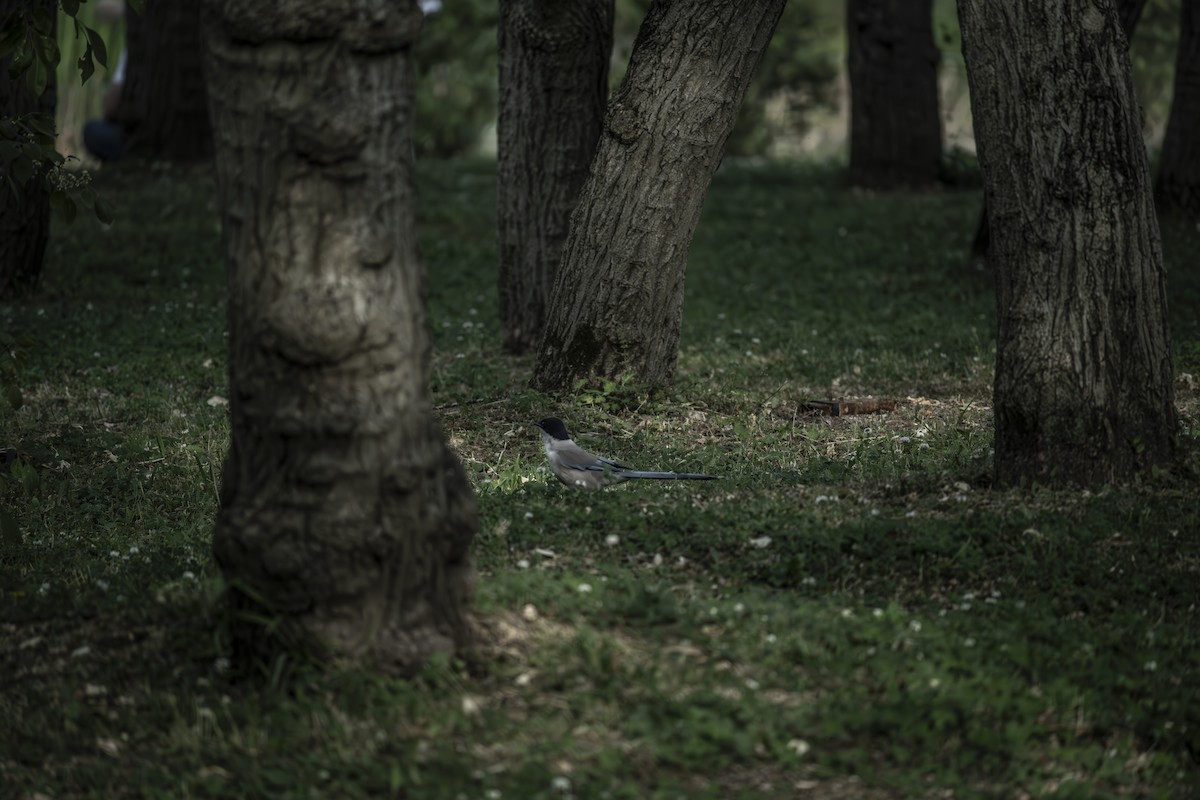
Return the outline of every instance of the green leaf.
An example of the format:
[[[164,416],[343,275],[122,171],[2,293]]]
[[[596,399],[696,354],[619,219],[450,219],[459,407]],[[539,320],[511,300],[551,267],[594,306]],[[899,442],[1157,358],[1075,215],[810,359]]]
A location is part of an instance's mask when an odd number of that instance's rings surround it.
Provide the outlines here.
[[[22,15],[14,13],[5,20],[3,27],[0,31],[0,58],[9,56],[16,52],[18,46],[24,41],[26,34],[26,26]]]
[[[101,35],[95,30],[86,26],[84,28],[91,50],[93,50],[95,59],[101,66],[107,67],[107,52],[105,44]]]
[[[53,37],[54,33],[54,15],[41,6],[33,8],[32,20],[30,26],[32,30],[44,37]]]
[[[22,533],[15,519],[7,510],[0,508],[0,538],[7,546],[19,546],[22,542]]]
[[[31,159],[22,155],[11,163],[11,174],[17,185],[22,186],[35,174],[35,162]]]
[[[19,388],[15,384],[10,381],[5,381],[2,385],[3,394],[11,407],[15,410],[19,410],[23,405],[23,396]]]
[[[99,221],[105,224],[113,224],[114,216],[111,206],[98,196],[95,200],[93,208],[96,216]]]
[[[35,97],[40,97],[45,91],[48,82],[49,74],[46,65],[40,60],[35,60],[32,66],[32,71],[29,80],[31,89]]]
[[[89,45],[79,58],[77,63],[81,76],[81,84],[85,84],[90,77],[94,74],[94,67],[92,59],[92,51]]]
[[[61,7],[63,12],[67,15],[73,18],[77,15],[80,3],[79,0],[61,0]]]

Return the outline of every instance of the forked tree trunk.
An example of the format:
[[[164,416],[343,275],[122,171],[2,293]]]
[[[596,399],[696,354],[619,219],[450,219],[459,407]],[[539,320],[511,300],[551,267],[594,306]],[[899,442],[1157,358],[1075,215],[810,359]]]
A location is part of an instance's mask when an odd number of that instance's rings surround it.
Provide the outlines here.
[[[1172,460],[1176,424],[1162,254],[1129,59],[1114,6],[1097,5],[1090,0],[959,0],[958,5],[980,158],[991,223],[993,267],[997,286],[998,341],[994,399],[996,476],[999,483],[1095,483],[1119,480]]]
[[[141,16],[131,8],[126,11],[127,63],[117,118],[123,130],[125,153],[180,162],[200,161],[212,157],[213,145],[203,72],[200,15],[201,3],[194,0],[151,0],[144,3]]]
[[[49,197],[41,175],[35,175],[13,192],[7,180],[0,181],[0,299],[14,298],[34,291],[40,276],[50,229],[50,210]],[[13,79],[8,76],[10,59],[6,58],[0,61],[0,119],[14,118],[32,113],[43,113],[53,120],[56,100],[55,72],[50,70],[46,88],[40,97],[35,97],[29,87],[26,74]],[[16,9],[30,4],[21,0],[0,0],[0,22]],[[36,0],[35,7],[40,6],[56,20],[55,0]]]
[[[850,181],[854,185],[878,189],[929,186],[938,182],[941,164],[941,125],[938,108],[937,70],[939,53],[932,36],[932,0],[847,0],[848,72],[851,86],[850,143]]]
[[[1158,178],[1157,194],[1158,208],[1165,213],[1181,215],[1192,221],[1200,221],[1200,0],[1183,0],[1181,11],[1182,16],[1171,111],[1164,138]]]
[[[1125,35],[1127,47],[1132,41],[1142,12],[1146,4],[1146,0],[1118,0],[1117,7],[1121,27]],[[980,258],[986,257],[990,244],[990,232],[986,200],[984,206],[981,210],[980,217],[971,248],[972,254]]]
[[[614,0],[502,0],[499,5],[499,87],[497,221],[499,252],[499,306],[506,350],[520,354],[536,345],[573,210],[598,142],[608,88],[608,66],[611,59]]]
[[[737,117],[741,101],[784,7],[784,0],[654,0],[641,26],[624,80],[608,105],[599,149],[575,210],[539,347],[533,384],[544,391],[569,390],[578,378],[631,376],[636,382],[657,388],[673,381],[680,333],[687,254],[711,178]]]
[[[476,506],[462,467],[444,440],[427,392],[431,347],[424,304],[425,276],[415,248],[412,137],[413,88],[410,54],[423,17],[415,2],[390,3],[288,0],[267,6],[210,0],[206,53],[229,291],[231,448],[224,468],[213,552],[227,579],[239,655],[253,660],[296,651],[339,662],[364,663],[397,674],[410,674],[435,653],[451,653],[465,637],[464,610],[472,576],[467,547],[477,526]]]

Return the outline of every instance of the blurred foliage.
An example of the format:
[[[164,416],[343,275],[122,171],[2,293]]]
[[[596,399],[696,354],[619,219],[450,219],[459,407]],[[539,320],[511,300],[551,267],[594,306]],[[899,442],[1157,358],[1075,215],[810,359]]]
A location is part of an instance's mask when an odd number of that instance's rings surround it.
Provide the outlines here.
[[[78,69],[82,85],[95,73],[95,65],[107,66],[107,49],[100,33],[88,25],[89,7],[79,0],[58,0],[60,23],[70,19],[70,25],[56,23],[54,9],[29,3],[16,6],[0,23],[0,61],[6,61],[10,80],[24,79],[34,97],[41,97],[46,90],[54,91],[50,79],[69,55],[73,60],[70,70]],[[93,190],[87,172],[72,172],[66,168],[66,159],[57,149],[53,115],[31,113],[9,118],[0,118],[0,174],[15,196],[21,197],[20,188],[34,178],[44,183],[51,205],[68,223],[74,220],[79,206],[91,209],[102,222],[111,222],[111,211]],[[77,46],[65,52],[59,43],[69,39],[73,31],[75,41],[83,41],[82,53]],[[142,0],[129,0],[134,8],[140,8]]]
[[[1131,53],[1136,91],[1143,108],[1147,129],[1155,141],[1160,140],[1170,112],[1176,56],[1181,16],[1181,0],[1148,0],[1131,43]]]
[[[786,7],[771,42],[743,101],[741,113],[727,144],[727,152],[734,155],[766,155],[778,150],[781,142],[802,136],[810,124],[809,113],[817,109],[834,109],[837,103],[836,82],[844,61],[843,12],[841,4],[810,0],[792,0]],[[622,79],[640,23],[650,5],[650,0],[617,0],[612,81],[614,86]]]
[[[741,113],[727,145],[727,152],[736,155],[763,155],[776,150],[782,141],[802,136],[808,128],[810,113],[818,108],[833,109],[837,103],[837,80],[844,61],[843,15],[840,3],[829,3],[822,0],[794,0],[787,5],[771,42],[744,99]]]
[[[497,34],[498,11],[495,0],[452,0],[440,11],[427,16],[414,54],[418,75],[414,145],[418,156],[448,157],[474,152],[479,148],[484,131],[494,126],[497,114]]]

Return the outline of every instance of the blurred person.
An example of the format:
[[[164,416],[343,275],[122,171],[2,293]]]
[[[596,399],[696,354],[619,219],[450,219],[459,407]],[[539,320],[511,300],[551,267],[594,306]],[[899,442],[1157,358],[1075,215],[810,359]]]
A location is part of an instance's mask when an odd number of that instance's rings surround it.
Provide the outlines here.
[[[125,76],[127,56],[123,50],[112,74],[110,84],[102,99],[102,118],[86,121],[83,130],[83,138],[85,147],[94,157],[103,162],[119,161],[123,154],[123,130],[116,120]],[[124,0],[102,0],[95,9],[98,21],[114,23],[124,19]]]

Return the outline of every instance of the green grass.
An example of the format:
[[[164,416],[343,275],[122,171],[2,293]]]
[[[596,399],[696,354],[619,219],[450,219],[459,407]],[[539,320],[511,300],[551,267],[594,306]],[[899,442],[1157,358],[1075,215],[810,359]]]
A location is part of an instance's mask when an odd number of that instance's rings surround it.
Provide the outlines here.
[[[991,489],[990,390],[994,316],[990,274],[963,256],[978,213],[977,188],[891,198],[847,191],[833,168],[728,165],[717,177],[691,254],[678,383],[671,394],[649,397],[633,386],[608,385],[556,400],[526,388],[531,361],[501,354],[494,290],[493,173],[487,163],[423,164],[420,180],[422,251],[429,267],[434,401],[479,495],[483,529],[477,538],[479,645],[458,662],[433,664],[411,684],[354,672],[316,674],[287,663],[256,681],[228,676],[209,540],[227,435],[223,277],[212,181],[205,171],[127,166],[103,172],[98,185],[122,211],[111,230],[86,219],[55,230],[39,295],[0,309],[0,337],[15,351],[23,408],[0,416],[0,446],[17,446],[24,464],[0,482],[0,501],[22,528],[0,548],[0,795],[66,797],[746,798],[1063,797],[1187,797],[1197,793],[1200,746],[1200,492],[1195,481],[1200,361],[1200,276],[1190,267],[1200,234],[1173,225],[1165,230],[1185,464],[1181,471],[1095,492]],[[577,494],[548,481],[532,420],[560,415],[583,443],[639,466],[719,473],[717,483],[626,485],[601,494]],[[893,414],[837,418],[804,417],[802,401],[854,395],[900,400]]]

